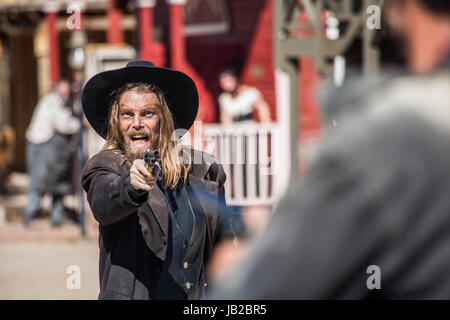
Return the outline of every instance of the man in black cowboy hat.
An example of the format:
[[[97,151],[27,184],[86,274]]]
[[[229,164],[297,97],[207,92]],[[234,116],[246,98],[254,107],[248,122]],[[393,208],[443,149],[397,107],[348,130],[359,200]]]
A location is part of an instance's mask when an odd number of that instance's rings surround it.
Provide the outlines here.
[[[188,148],[180,148],[174,136],[179,137],[179,129],[188,130],[194,121],[198,108],[198,94],[195,84],[186,74],[170,69],[155,67],[153,63],[145,61],[132,61],[124,68],[99,73],[88,81],[82,95],[83,109],[90,124],[106,141],[104,149],[88,161],[83,171],[82,182],[94,216],[100,225],[100,290],[99,299],[196,299],[202,296],[206,285],[204,272],[214,244],[232,230],[224,228],[226,219],[218,213],[225,208],[224,187],[226,176],[222,166],[213,157]],[[159,150],[160,164],[156,163],[150,173],[142,157],[147,150]],[[192,163],[193,158],[201,159],[200,163]]]

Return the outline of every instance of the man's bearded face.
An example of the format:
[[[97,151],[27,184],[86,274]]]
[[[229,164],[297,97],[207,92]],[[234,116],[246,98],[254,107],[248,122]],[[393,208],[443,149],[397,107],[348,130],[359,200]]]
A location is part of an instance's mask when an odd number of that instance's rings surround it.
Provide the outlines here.
[[[155,149],[158,143],[159,137],[159,126],[160,124],[158,99],[154,93],[144,92],[136,90],[132,90],[124,92],[119,102],[119,116],[120,126],[125,145],[125,154],[130,161],[134,161],[135,159],[142,158],[147,149]]]

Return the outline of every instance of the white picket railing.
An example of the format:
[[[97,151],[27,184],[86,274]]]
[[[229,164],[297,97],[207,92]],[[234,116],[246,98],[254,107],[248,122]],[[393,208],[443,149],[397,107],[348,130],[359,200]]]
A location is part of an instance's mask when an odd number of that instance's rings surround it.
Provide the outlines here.
[[[194,141],[184,143],[188,145],[192,144],[195,149],[202,150],[216,157],[221,161],[227,176],[225,187],[226,197],[228,205],[246,206],[251,205],[273,205],[279,198],[278,186],[282,185],[285,175],[279,173],[286,169],[286,161],[283,156],[279,124],[261,124],[257,123],[243,125],[237,124],[225,126],[218,124],[205,124],[201,125],[202,135],[194,134]],[[95,133],[88,130],[86,143],[89,154],[92,155],[98,153],[105,142]],[[201,141],[195,141],[195,137],[200,137]]]
[[[218,124],[202,124],[202,142],[194,141],[194,147],[198,149],[200,145],[204,151],[217,157],[221,162],[227,175],[225,186],[227,204],[243,206],[252,205],[273,205],[278,199],[277,186],[284,182],[279,180],[284,176],[278,174],[283,168],[280,150],[280,130],[278,124],[234,124],[225,126]],[[198,140],[199,135],[193,134]]]

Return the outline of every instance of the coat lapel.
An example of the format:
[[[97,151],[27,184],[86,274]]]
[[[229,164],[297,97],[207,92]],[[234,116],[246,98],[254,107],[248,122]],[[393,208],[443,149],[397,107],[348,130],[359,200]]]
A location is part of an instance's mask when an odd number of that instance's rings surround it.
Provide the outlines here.
[[[167,240],[168,234],[169,218],[167,205],[162,192],[156,184],[149,192],[148,200],[147,201],[150,207],[153,214],[157,220]]]
[[[191,174],[190,176],[189,174],[189,180],[191,185],[196,193],[200,198],[204,198],[206,196],[210,196],[215,198],[216,199],[218,195],[218,184],[217,182],[204,179]]]
[[[156,185],[152,190],[150,190],[147,202],[148,206],[146,205],[141,206],[137,211],[142,232],[145,241],[147,245],[161,260],[165,260],[168,240],[168,235],[169,215],[167,210],[166,203],[160,190]]]

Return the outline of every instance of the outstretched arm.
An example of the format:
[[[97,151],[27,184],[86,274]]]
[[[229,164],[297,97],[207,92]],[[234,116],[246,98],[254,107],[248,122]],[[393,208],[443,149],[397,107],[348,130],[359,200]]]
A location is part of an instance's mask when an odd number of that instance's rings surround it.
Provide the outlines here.
[[[229,124],[233,123],[232,117],[222,109],[220,113],[220,122],[223,124]]]
[[[121,170],[117,163],[108,159],[103,159],[98,157],[94,157],[88,162],[83,170],[82,181],[83,187],[87,193],[87,198],[94,216],[101,225],[108,225],[123,220],[146,202],[151,182],[145,176],[146,169],[143,160],[136,160],[133,165],[129,170]]]
[[[267,123],[271,122],[270,109],[267,103],[262,96],[260,99],[256,102],[255,107],[257,109],[259,117],[261,122],[266,123]]]

